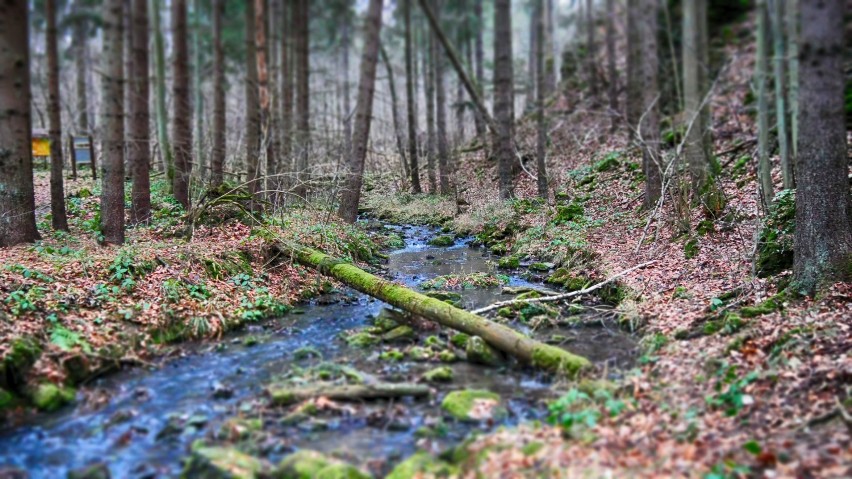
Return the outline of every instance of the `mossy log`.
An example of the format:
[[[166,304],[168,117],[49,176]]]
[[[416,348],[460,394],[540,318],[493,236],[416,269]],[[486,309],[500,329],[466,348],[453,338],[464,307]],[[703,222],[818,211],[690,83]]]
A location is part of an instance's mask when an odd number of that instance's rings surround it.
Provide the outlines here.
[[[316,250],[279,241],[279,247],[283,253],[290,255],[301,264],[317,269],[322,273],[331,276],[353,288],[409,312],[426,318],[458,331],[474,336],[479,336],[494,348],[514,357],[523,362],[542,369],[574,375],[580,370],[591,364],[586,358],[573,354],[561,348],[536,341],[510,328],[451,305],[438,299],[432,298],[389,281],[384,280],[340,259],[334,258]]]
[[[288,405],[319,397],[324,397],[334,400],[347,400],[351,401],[373,399],[379,399],[403,397],[417,397],[428,396],[431,392],[429,387],[421,384],[403,383],[376,383],[374,384],[354,384],[344,385],[326,384],[304,387],[293,387],[286,385],[274,385],[269,387],[268,391],[274,403],[280,405]]]

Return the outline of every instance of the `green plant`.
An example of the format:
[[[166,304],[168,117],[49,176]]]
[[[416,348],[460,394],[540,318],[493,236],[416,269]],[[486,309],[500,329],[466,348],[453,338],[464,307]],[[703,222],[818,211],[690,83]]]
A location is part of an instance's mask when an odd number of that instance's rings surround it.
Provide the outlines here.
[[[46,289],[39,286],[32,286],[23,288],[10,292],[8,296],[4,299],[4,303],[8,305],[11,313],[15,316],[19,316],[24,313],[37,311],[38,307],[37,302],[45,297]]]
[[[70,350],[79,345],[87,354],[93,352],[88,342],[81,338],[80,334],[69,330],[61,325],[57,325],[52,328],[50,335],[50,342],[65,351]]]
[[[576,389],[572,389],[548,406],[549,413],[548,422],[554,425],[559,425],[569,433],[576,426],[595,427],[600,416],[600,412],[596,408],[588,407],[591,400],[589,395]]]
[[[253,287],[254,283],[252,277],[245,273],[238,273],[230,278],[229,282],[237,286],[245,289],[249,289]]]
[[[36,270],[31,269],[19,264],[15,264],[4,267],[7,271],[14,272],[20,274],[26,279],[32,279],[40,281],[47,283],[51,283],[55,280],[53,278],[47,275]]]
[[[715,394],[708,395],[705,399],[709,406],[713,408],[724,409],[727,416],[736,416],[743,407],[753,402],[753,398],[744,391],[748,385],[758,379],[759,375],[757,371],[752,371],[742,377],[739,377],[736,366],[729,365],[724,362],[716,373],[717,380],[714,386]]]

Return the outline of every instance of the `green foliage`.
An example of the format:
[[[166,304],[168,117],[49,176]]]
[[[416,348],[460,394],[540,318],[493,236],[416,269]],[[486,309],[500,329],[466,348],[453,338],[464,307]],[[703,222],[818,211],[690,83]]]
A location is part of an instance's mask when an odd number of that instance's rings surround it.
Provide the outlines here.
[[[38,310],[38,302],[45,297],[47,290],[40,286],[26,286],[13,291],[4,299],[4,303],[8,306],[12,315],[19,316],[27,312],[34,312]]]
[[[758,379],[759,375],[756,371],[752,371],[742,377],[738,375],[736,366],[730,365],[723,363],[716,374],[716,382],[714,386],[715,393],[707,396],[705,399],[709,406],[715,409],[724,409],[727,416],[734,416],[738,415],[742,408],[754,401],[744,390],[751,383]]]
[[[108,271],[112,282],[118,284],[126,291],[130,291],[136,286],[136,280],[142,278],[148,273],[154,270],[156,265],[152,262],[137,262],[135,256],[135,252],[127,248],[123,248],[109,266]]]
[[[553,425],[561,426],[566,432],[571,433],[573,429],[579,426],[584,426],[590,428],[596,425],[601,415],[600,411],[592,405],[591,397],[587,394],[577,389],[573,388],[548,406],[549,411],[548,422]]]
[[[683,250],[685,255],[686,259],[691,259],[698,255],[699,251],[698,241],[694,238],[689,238],[684,244]]]
[[[793,238],[795,231],[795,190],[790,189],[778,192],[775,196],[761,228],[758,240],[755,262],[758,276],[765,277],[774,275],[792,267],[793,263]]]
[[[505,275],[477,272],[468,274],[458,275],[453,274],[441,276],[427,280],[421,283],[420,287],[424,289],[470,289],[496,287],[509,282],[509,277]]]
[[[83,339],[80,334],[69,330],[62,326],[58,325],[53,327],[50,334],[50,342],[65,351],[68,351],[79,345],[87,354],[93,352],[88,342]]]
[[[606,155],[603,159],[597,162],[594,167],[594,170],[598,172],[605,172],[610,171],[616,168],[620,165],[619,159],[621,155],[621,151],[612,151]]]
[[[557,206],[557,213],[552,222],[557,225],[572,222],[576,222],[583,219],[584,211],[584,207],[576,202],[569,203],[571,204]]]

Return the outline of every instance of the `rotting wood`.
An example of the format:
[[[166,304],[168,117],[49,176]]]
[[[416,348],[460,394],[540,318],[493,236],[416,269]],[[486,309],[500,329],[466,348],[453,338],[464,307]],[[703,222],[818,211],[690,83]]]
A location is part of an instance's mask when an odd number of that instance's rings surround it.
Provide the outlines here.
[[[314,398],[323,397],[334,400],[347,400],[352,401],[374,399],[380,399],[404,397],[419,397],[428,396],[431,391],[429,386],[420,384],[408,383],[377,383],[373,384],[350,384],[346,385],[326,384],[295,388],[285,385],[273,385],[268,388],[268,392],[274,403],[278,405],[290,405]]]

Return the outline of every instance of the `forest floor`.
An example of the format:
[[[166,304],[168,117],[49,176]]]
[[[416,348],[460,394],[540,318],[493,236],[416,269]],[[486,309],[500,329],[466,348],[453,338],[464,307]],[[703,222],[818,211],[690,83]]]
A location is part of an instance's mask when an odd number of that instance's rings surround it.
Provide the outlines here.
[[[591,396],[572,390],[551,406],[551,424],[522,426],[477,438],[469,445],[461,468],[468,477],[759,477],[852,477],[852,283],[836,283],[815,299],[786,291],[790,278],[789,268],[768,274],[754,270],[755,244],[765,219],[760,210],[752,158],[755,128],[748,97],[753,55],[743,55],[734,44],[724,54],[731,61],[722,69],[712,101],[714,146],[720,169],[717,182],[725,202],[713,211],[676,198],[651,211],[643,208],[641,153],[628,145],[626,130],[609,133],[610,118],[588,108],[590,101],[568,92],[551,110],[551,144],[548,164],[552,197],[546,202],[537,201],[533,159],[526,163],[532,174],[517,171],[516,200],[501,203],[496,197],[496,167],[481,151],[463,157],[455,179],[459,184],[457,198],[441,200],[394,193],[388,185],[367,193],[366,207],[378,217],[443,224],[459,233],[474,234],[494,252],[505,254],[501,267],[517,267],[519,261],[539,261],[554,267],[547,280],[575,290],[643,263],[651,263],[620,278],[619,306],[613,315],[642,337],[643,353],[636,368],[621,372],[616,403],[609,395]],[[523,158],[534,158],[535,125],[529,117],[519,123],[517,137]],[[662,135],[669,156],[680,139],[675,130]],[[791,245],[791,231],[775,223],[780,243]],[[788,203],[773,215],[792,214]],[[591,375],[605,377],[610,372],[598,370]],[[776,191],[782,189],[776,173]]]
[[[384,237],[369,237],[361,228],[340,224],[328,213],[303,207],[280,212],[261,225],[243,212],[227,203],[214,208],[191,230],[184,223],[185,211],[167,194],[165,181],[153,181],[151,225],[127,228],[127,242],[119,247],[99,244],[99,184],[86,177],[67,181],[66,188],[70,232],[51,232],[49,209],[49,173],[35,172],[37,219],[43,238],[34,244],[0,249],[0,411],[13,412],[32,404],[43,410],[53,410],[73,398],[73,387],[127,364],[144,366],[165,355],[180,353],[169,345],[190,339],[215,338],[236,327],[284,314],[297,302],[331,288],[331,283],[315,272],[278,257],[268,247],[270,238],[298,241],[359,262],[375,261]],[[18,420],[26,415],[10,414]]]

